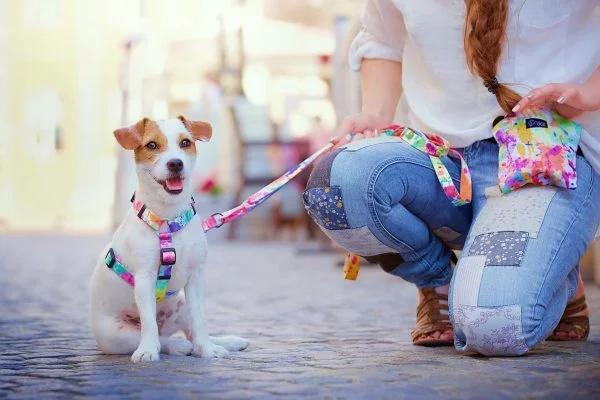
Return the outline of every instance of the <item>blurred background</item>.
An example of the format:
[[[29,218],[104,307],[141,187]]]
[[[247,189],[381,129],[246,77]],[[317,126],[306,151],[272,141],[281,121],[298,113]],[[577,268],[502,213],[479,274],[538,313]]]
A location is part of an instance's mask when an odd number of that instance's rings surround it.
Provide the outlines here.
[[[117,127],[133,123],[145,116],[158,120],[183,114],[190,118],[210,121],[214,128],[213,142],[202,146],[194,177],[203,213],[224,210],[271,180],[329,138],[338,118],[356,110],[360,101],[357,77],[346,68],[346,50],[356,30],[363,2],[356,0],[103,0],[0,0],[0,227],[12,230],[56,230],[96,232],[111,230],[122,218],[135,185],[132,155],[118,149],[111,132]],[[297,194],[302,184],[301,180],[252,218],[248,217],[227,235],[266,236],[271,227],[264,223],[266,217],[274,223],[307,226]]]
[[[115,128],[134,123],[145,116],[158,120],[183,114],[189,118],[210,121],[214,127],[213,141],[201,146],[194,176],[198,208],[203,216],[232,207],[325,143],[341,118],[360,109],[359,77],[347,67],[346,56],[349,44],[360,27],[361,0],[0,0],[0,209],[0,232],[25,232],[110,233],[123,218],[136,182],[131,154],[119,149],[111,134]],[[306,180],[306,173],[240,222],[210,233],[212,239],[274,239],[311,240],[328,246],[303,210],[300,193]],[[595,264],[592,250],[582,264]]]

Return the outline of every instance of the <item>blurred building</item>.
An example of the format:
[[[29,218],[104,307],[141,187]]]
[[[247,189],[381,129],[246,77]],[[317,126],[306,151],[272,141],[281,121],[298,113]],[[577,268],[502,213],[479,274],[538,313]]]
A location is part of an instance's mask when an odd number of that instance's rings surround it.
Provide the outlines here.
[[[282,134],[294,136],[307,132],[314,117],[319,115],[329,127],[335,124],[336,115],[331,90],[336,87],[334,70],[345,64],[338,47],[346,41],[344,31],[351,28],[361,9],[362,1],[187,0],[2,0],[0,6],[0,224],[19,229],[54,229],[99,230],[109,228],[125,211],[135,180],[130,155],[118,150],[111,133],[117,126],[134,122],[142,117],[165,118],[182,113],[194,118],[209,120],[215,125],[215,138],[201,158],[198,168],[200,172],[218,171],[226,188],[235,182],[235,144],[222,109],[229,95],[228,86],[241,87],[250,103],[261,106],[281,128]]]
[[[120,54],[119,35],[109,24],[120,14],[118,1],[103,2],[48,0],[10,0],[0,2],[0,48],[2,52],[0,83],[0,134],[3,145],[0,150],[0,180],[2,188],[0,195],[0,219],[16,228],[45,228],[74,225],[83,216],[94,225],[101,223],[110,207],[115,163],[113,142],[107,133],[118,123],[120,98],[117,78]]]

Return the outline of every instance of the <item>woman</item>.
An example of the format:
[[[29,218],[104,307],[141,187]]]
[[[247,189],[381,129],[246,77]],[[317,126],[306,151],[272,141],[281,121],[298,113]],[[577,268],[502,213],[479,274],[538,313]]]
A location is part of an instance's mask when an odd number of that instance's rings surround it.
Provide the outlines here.
[[[338,148],[320,162],[314,170],[304,196],[307,210],[335,243],[380,265],[384,270],[416,284],[419,294],[417,325],[412,336],[414,344],[437,345],[455,343],[456,349],[491,355],[520,355],[547,338],[585,340],[589,331],[589,321],[577,265],[600,223],[600,3],[594,0],[559,1],[489,0],[422,1],[400,0],[372,0],[367,3],[362,29],[351,46],[349,64],[361,74],[363,102],[361,113],[346,118],[339,127]],[[528,186],[502,196],[498,188],[498,147],[492,137],[491,124],[499,116],[528,109],[533,104],[550,105],[557,112],[580,123],[583,130],[577,162],[578,184],[577,190]],[[455,208],[442,192],[428,156],[396,138],[374,138],[375,130],[390,124],[403,89],[409,107],[408,126],[427,132],[436,132],[458,148],[469,166],[473,182],[473,201],[468,205]],[[446,157],[442,159],[458,187],[460,178],[460,161]],[[462,248],[461,259],[453,270],[453,252]],[[351,144],[346,143],[348,133],[358,133]]]

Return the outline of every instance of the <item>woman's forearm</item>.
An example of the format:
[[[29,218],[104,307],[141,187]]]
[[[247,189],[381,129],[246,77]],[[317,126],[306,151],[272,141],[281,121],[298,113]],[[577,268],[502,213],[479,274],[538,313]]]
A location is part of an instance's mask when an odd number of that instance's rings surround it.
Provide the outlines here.
[[[362,111],[376,115],[386,119],[390,123],[392,122],[402,90],[402,64],[399,62],[380,59],[363,59],[360,70],[362,93]]]
[[[600,110],[600,65],[596,69],[588,79],[583,85],[583,96],[588,97],[587,101],[590,105],[590,111],[596,111]]]

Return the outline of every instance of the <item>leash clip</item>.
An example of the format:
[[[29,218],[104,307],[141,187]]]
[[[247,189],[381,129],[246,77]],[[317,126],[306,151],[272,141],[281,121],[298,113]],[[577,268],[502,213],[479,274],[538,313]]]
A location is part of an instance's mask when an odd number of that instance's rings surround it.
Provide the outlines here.
[[[224,225],[223,216],[223,214],[221,213],[215,213],[211,215],[211,219],[212,217],[216,223],[214,226],[214,228],[219,228]]]

